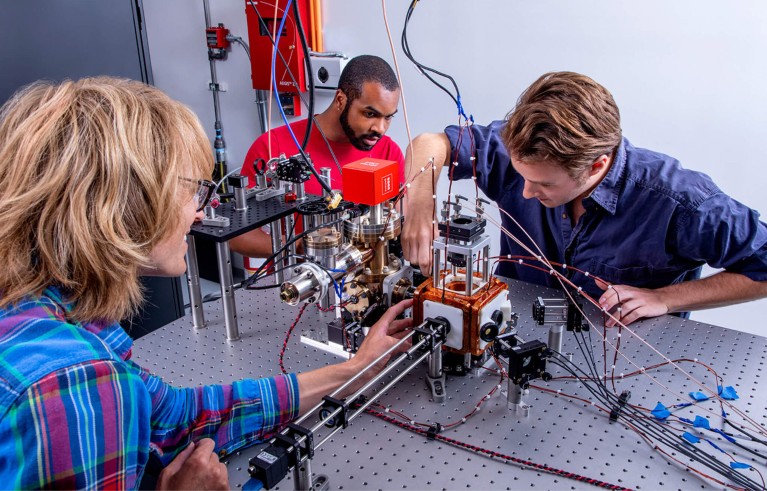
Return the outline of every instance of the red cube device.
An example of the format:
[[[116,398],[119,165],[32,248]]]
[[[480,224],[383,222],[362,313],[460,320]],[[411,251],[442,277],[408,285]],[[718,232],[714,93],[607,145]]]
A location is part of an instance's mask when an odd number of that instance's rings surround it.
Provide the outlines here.
[[[371,206],[382,203],[396,196],[399,188],[399,164],[395,161],[369,158],[365,158],[343,166],[343,194],[344,199],[352,202]]]

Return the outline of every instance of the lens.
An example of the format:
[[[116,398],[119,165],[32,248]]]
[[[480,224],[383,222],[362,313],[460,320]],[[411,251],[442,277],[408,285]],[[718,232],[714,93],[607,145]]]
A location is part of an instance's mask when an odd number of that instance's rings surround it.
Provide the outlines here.
[[[202,180],[199,183],[199,187],[194,197],[195,202],[197,207],[197,211],[202,211],[207,204],[209,199],[212,194],[214,184],[208,181]]]

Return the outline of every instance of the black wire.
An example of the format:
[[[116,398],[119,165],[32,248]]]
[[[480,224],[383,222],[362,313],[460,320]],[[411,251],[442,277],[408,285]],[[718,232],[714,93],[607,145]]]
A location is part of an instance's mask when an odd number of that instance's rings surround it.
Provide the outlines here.
[[[328,148],[330,154],[340,173],[343,174],[342,168],[328,140],[321,127],[317,123],[316,119],[314,116],[313,111],[310,111],[310,118],[314,123],[322,138]],[[285,66],[287,72],[295,86],[298,86],[297,80],[284,57],[281,51],[277,50],[277,53]],[[253,0],[249,0],[250,5],[258,17],[261,27],[268,33],[268,28],[265,21],[255,6]],[[309,107],[308,103],[300,91],[298,94],[304,106]],[[269,39],[274,47],[275,41],[270,35]]]
[[[767,441],[757,438],[753,435],[742,428],[736,425],[729,421],[730,420],[725,417],[724,422],[752,440],[752,441],[760,443],[767,446]]]
[[[218,300],[221,298],[221,294],[218,292],[210,293],[202,297],[202,302],[203,304]],[[242,283],[232,285],[232,291],[237,291],[243,287]],[[191,308],[191,302],[184,305],[184,309]]]
[[[624,419],[630,420],[632,425],[638,427],[642,427],[643,432],[649,434],[658,441],[661,442],[671,449],[686,456],[692,460],[694,460],[723,475],[727,475],[727,471],[717,470],[715,467],[719,465],[725,466],[721,462],[707,454],[693,447],[696,452],[701,452],[709,459],[714,461],[714,464],[703,462],[704,459],[692,454],[689,450],[680,446],[676,440],[676,435],[671,435],[672,440],[669,441],[668,429],[661,426],[660,428],[652,427],[655,422],[654,420],[645,418],[640,414],[641,418],[630,418],[628,413],[632,413],[631,406],[625,406],[623,415]],[[554,358],[550,360],[573,375],[595,397],[609,408],[613,406],[613,401],[617,402],[617,398],[612,395],[605,399],[600,398],[598,392],[587,383],[587,379],[582,378],[573,370],[564,363],[564,360]],[[575,368],[585,374],[582,370],[575,365],[571,365]]]
[[[763,460],[767,459],[764,455],[758,452],[757,451],[735,441],[728,441],[728,442],[757,457]]]
[[[290,240],[293,236],[295,232],[296,222],[299,221],[294,219],[291,228],[290,232],[287,234],[286,235],[286,240]]]
[[[414,58],[410,49],[407,37],[407,31],[408,25],[416,4],[418,0],[413,0],[410,5],[407,11],[403,28],[401,39],[401,43],[403,51],[406,56],[417,68],[429,80],[451,97],[455,104],[460,108],[460,92],[454,79],[449,75],[422,64]],[[452,84],[455,90],[456,94],[454,95],[446,88],[429,75],[427,71],[448,79]]]
[[[293,256],[300,259],[304,259],[305,261],[310,262],[320,268],[324,272],[326,273],[334,287],[339,285],[338,281],[332,275],[333,271],[330,269],[324,266],[309,256],[297,254]],[[339,298],[338,301],[341,302],[341,298]]]
[[[282,285],[280,284],[272,284],[274,285],[256,286],[247,286],[246,289],[251,290],[266,290],[278,288]]]
[[[310,137],[312,126],[314,110],[314,86],[313,71],[311,63],[310,52],[303,27],[297,0],[292,3],[297,28],[302,48],[305,54],[304,58],[309,85],[309,104],[308,111],[310,116],[308,119],[305,135],[302,144],[302,149],[306,149]]]
[[[335,220],[304,231],[298,234],[290,240],[286,240],[286,243],[278,250],[268,257],[255,273],[248,278],[243,283],[243,287],[250,289],[250,286],[257,280],[259,275],[268,263],[272,261],[284,251],[293,243],[310,233],[320,229],[326,227],[342,222],[345,218],[340,218]]]
[[[219,291],[214,293],[210,293],[204,296],[202,302],[203,304],[218,300],[222,297]],[[256,279],[254,282],[256,282],[274,275],[279,272],[285,270],[292,268],[294,266],[286,266],[275,270],[274,270]],[[251,286],[245,289],[254,290],[264,290],[276,288],[282,286],[279,284],[272,285],[268,285],[256,287]],[[233,292],[245,287],[244,282],[233,285]],[[191,303],[183,305],[185,309],[191,307]]]
[[[678,452],[739,484],[744,485],[741,480],[751,481],[751,483],[756,483],[740,473],[735,471],[711,455],[696,447],[690,447],[686,442],[676,435],[670,433],[667,427],[653,418],[649,418],[631,405],[626,405],[624,409],[624,419],[630,419],[632,424],[637,427],[642,427],[643,432],[650,434],[658,441],[662,443],[672,450]],[[608,396],[602,399],[597,391],[587,383],[588,380],[578,375],[575,370],[587,376],[581,368],[568,360],[554,357],[550,359],[553,363],[567,371],[577,379],[595,397],[610,408],[616,405],[618,401],[618,396],[608,392]],[[599,385],[603,382],[593,381]]]
[[[234,37],[233,41],[241,45],[245,51],[248,57],[250,61],[251,57],[249,46],[244,42],[244,41],[241,37]]]
[[[760,487],[757,483],[741,473],[736,471],[698,447],[687,445],[685,440],[669,432],[668,428],[653,418],[649,418],[631,405],[625,405],[623,409],[623,417],[628,420],[636,427],[640,427],[644,433],[650,435],[657,441],[662,443],[673,451],[679,453],[742,486],[758,489]],[[588,383],[589,380],[578,375],[575,370],[583,374],[587,375],[582,369],[568,360],[554,357],[550,361],[568,372],[578,380],[591,394],[610,409],[618,403],[618,396],[608,392],[608,397],[604,398],[600,397],[600,393]],[[598,384],[602,382],[592,381]]]
[[[280,272],[291,268],[294,266],[290,265],[288,266],[284,266],[280,268],[276,268],[266,274],[264,274],[257,278],[253,283],[255,283],[275,275]],[[280,284],[276,284],[274,285],[268,285],[261,287],[252,287],[252,284],[249,289],[255,290],[264,289],[268,289],[280,286]]]
[[[593,367],[590,358],[593,360],[593,356],[591,357],[586,353],[591,350],[589,350],[582,345],[581,341],[578,337],[577,333],[573,333],[579,348],[585,359],[591,373],[592,379],[597,380],[599,379],[598,371],[596,368],[596,363],[594,359]],[[606,384],[597,384],[600,390],[606,389]],[[584,337],[583,344],[586,344]]]
[[[313,165],[309,165],[310,161],[303,148],[299,146],[298,149],[300,154],[306,163],[308,168],[324,190],[330,194],[334,193],[331,188],[317,172]],[[279,49],[276,49],[277,53],[285,65],[287,70],[290,75],[293,82],[298,91],[299,97],[301,97],[298,83],[290,70],[287,62],[282,55]],[[259,17],[259,21],[264,29],[268,32],[268,27],[253,3],[253,0],[249,0],[250,5]],[[313,92],[310,96],[310,101],[312,109],[310,112],[310,116],[309,121],[314,121],[313,110]],[[270,36],[270,39],[273,45],[276,45],[277,41]],[[340,169],[340,164],[336,161],[336,163]],[[326,143],[329,144],[326,138],[325,139]],[[279,103],[279,98],[277,102]]]

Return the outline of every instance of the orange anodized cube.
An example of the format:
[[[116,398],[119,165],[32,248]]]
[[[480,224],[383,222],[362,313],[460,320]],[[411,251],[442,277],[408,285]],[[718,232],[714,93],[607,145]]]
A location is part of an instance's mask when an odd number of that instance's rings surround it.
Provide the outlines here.
[[[399,164],[395,161],[370,158],[365,158],[343,166],[343,191],[344,199],[355,203],[373,206],[384,202],[396,196],[399,188]]]

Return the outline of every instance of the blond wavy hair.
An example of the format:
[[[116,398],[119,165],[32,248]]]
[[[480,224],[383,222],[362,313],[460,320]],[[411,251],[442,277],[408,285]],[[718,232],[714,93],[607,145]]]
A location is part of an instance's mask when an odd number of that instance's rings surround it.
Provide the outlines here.
[[[40,295],[46,287],[57,286],[75,306],[69,317],[75,321],[117,321],[135,313],[144,298],[138,273],[150,267],[150,251],[182,220],[182,206],[196,190],[178,177],[209,178],[214,163],[209,142],[199,122],[190,109],[155,88],[132,80],[98,77],[56,84],[37,82],[17,92],[0,110],[0,249],[3,255],[0,267],[0,307],[6,307],[29,295]]]
[[[520,97],[515,107],[506,117],[507,122],[500,136],[509,152],[520,159],[553,160],[568,172],[570,176],[577,179],[603,154],[609,155],[619,145],[622,138],[619,108],[608,90],[587,76],[572,72],[551,72],[543,75],[530,86]]]

